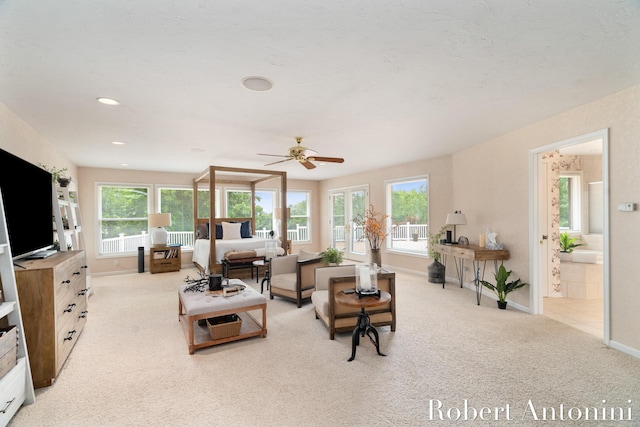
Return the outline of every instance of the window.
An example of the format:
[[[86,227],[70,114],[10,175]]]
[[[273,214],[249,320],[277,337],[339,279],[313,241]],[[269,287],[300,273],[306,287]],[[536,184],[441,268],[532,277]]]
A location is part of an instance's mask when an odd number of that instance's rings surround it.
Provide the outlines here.
[[[563,230],[572,230],[579,231],[581,228],[581,207],[580,196],[581,180],[579,174],[573,174],[561,173],[559,180],[559,228]]]
[[[209,190],[202,190],[198,189],[198,218],[210,218],[210,209]],[[220,217],[220,192],[217,188],[215,191],[215,204],[216,202],[215,211],[215,217],[218,218]]]
[[[226,190],[226,209],[228,218],[248,218],[252,216],[252,209],[251,192],[248,190]]]
[[[193,190],[190,188],[159,187],[158,192],[158,201],[159,207],[158,211],[162,213],[171,213],[171,227],[164,227],[168,232],[168,243],[173,244],[180,244],[186,249],[192,249],[194,245],[194,233],[193,196]]]
[[[255,207],[256,211],[255,224],[255,234],[259,237],[268,238],[270,230],[276,230],[276,225],[274,221],[274,209],[275,191],[260,190],[255,192]]]
[[[149,247],[148,229],[149,195],[152,189],[148,186],[102,185],[98,185],[99,203],[98,214],[99,246],[98,251],[99,255],[119,254],[136,252],[139,246]]]
[[[274,215],[273,217],[274,208],[275,192],[267,190],[259,190],[255,192],[255,229],[252,234],[267,238],[270,231],[274,229]],[[226,195],[227,217],[232,218],[248,218],[252,216],[251,209],[251,190],[235,190],[226,190]]]
[[[310,208],[309,204],[310,196],[309,192],[305,191],[287,191],[287,206],[289,209],[289,216],[287,224],[287,238],[295,242],[310,242]]]
[[[428,221],[428,181],[427,176],[386,182],[387,212],[392,230],[387,239],[387,248],[396,251],[423,255],[427,255],[428,251],[427,247],[429,234]]]

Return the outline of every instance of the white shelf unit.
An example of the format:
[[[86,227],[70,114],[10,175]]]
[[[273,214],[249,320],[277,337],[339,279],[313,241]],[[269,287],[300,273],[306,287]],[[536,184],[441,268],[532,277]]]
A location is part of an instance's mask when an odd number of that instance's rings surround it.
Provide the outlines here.
[[[59,242],[60,247],[60,251],[79,250],[86,250],[82,225],[82,218],[79,204],[77,191],[70,191],[68,187],[60,187],[53,184],[53,210],[55,239]],[[88,291],[88,296],[92,295],[91,283],[89,270],[87,265],[86,276],[86,283]],[[63,230],[62,234],[59,230]]]
[[[9,325],[15,325],[17,329],[18,340],[17,345],[17,364],[0,379],[0,426],[6,426],[18,410],[24,404],[31,404],[35,402],[35,394],[31,374],[29,359],[25,340],[24,331],[12,258],[2,197],[0,192],[0,276],[2,285],[4,302],[0,306],[0,319],[4,318],[8,320]]]

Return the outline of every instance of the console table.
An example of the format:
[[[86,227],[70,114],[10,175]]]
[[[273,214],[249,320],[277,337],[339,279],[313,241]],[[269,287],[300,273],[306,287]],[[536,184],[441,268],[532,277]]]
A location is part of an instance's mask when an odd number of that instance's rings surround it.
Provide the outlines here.
[[[479,281],[484,279],[484,274],[487,261],[494,261],[494,268],[497,273],[498,261],[508,260],[510,255],[508,250],[500,249],[490,249],[483,247],[473,245],[445,244],[435,244],[433,251],[442,254],[443,263],[446,267],[446,259],[449,254],[453,257],[460,286],[463,287],[464,273],[464,263],[465,259],[473,261],[474,277],[474,283],[476,287],[477,303],[479,306],[482,292],[482,287]],[[483,262],[481,277],[479,276],[480,262]]]

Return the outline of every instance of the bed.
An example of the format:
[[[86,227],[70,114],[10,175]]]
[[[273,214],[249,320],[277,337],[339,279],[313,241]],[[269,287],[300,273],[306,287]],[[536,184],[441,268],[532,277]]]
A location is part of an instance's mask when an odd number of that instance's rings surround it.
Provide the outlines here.
[[[194,192],[194,222],[196,237],[193,254],[194,265],[205,274],[221,271],[221,265],[226,253],[232,252],[255,251],[255,256],[264,257],[266,241],[271,239],[260,238],[253,233],[255,229],[255,201],[251,206],[252,216],[241,218],[202,218],[198,214],[199,199],[203,194],[197,190],[211,189],[217,186],[228,185],[234,188],[240,188],[244,187],[250,189],[252,194],[251,201],[255,200],[256,185],[272,180],[278,180],[277,184],[281,195],[286,193],[286,172],[236,168],[215,166],[210,166],[198,177],[193,180]],[[216,207],[216,191],[209,191],[209,207]],[[277,234],[281,236],[286,236],[286,217],[281,223],[281,228]],[[280,197],[281,203],[281,212],[286,212],[286,197]],[[285,250],[278,239],[278,254],[284,254]],[[224,231],[232,231],[233,236],[224,235]],[[236,235],[239,227],[241,231],[240,235]],[[275,185],[271,182],[266,185]],[[215,213],[215,208],[210,210]]]

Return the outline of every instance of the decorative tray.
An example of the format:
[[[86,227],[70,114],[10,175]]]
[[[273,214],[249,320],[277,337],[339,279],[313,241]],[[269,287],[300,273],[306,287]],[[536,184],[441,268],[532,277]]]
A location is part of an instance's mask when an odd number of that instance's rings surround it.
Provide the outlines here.
[[[220,290],[213,291],[206,289],[204,294],[216,297],[222,296],[224,297],[228,297],[236,295],[242,292],[246,287],[245,285],[231,285],[224,287]]]

